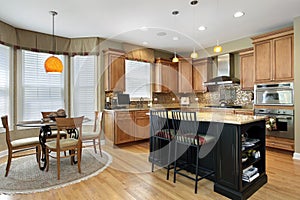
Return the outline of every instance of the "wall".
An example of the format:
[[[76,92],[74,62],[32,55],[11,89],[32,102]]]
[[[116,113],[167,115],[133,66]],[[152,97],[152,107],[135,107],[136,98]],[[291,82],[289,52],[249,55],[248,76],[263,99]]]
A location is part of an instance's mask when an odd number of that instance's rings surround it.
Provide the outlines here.
[[[300,16],[298,16],[298,17],[294,19],[294,86],[295,84],[294,90],[295,110],[295,116],[294,120],[295,124],[295,151],[294,158],[300,159],[300,109],[300,86],[299,88],[300,80],[300,55],[299,57],[300,51]]]

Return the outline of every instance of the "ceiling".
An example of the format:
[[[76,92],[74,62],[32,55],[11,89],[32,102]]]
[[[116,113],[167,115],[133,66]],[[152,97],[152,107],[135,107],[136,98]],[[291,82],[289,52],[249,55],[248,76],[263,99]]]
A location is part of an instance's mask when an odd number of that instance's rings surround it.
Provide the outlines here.
[[[213,46],[219,41],[220,44],[274,30],[284,27],[292,25],[295,17],[300,16],[300,0],[199,0],[197,5],[193,6],[189,4],[191,0],[153,0],[149,1],[137,0],[87,0],[83,1],[75,0],[28,0],[24,1],[16,0],[0,0],[0,20],[15,27],[45,33],[52,34],[52,17],[49,13],[50,9],[59,12],[55,19],[55,35],[72,38],[81,37],[100,37],[142,45],[147,47],[180,52],[191,51],[195,46],[196,50]],[[246,14],[240,18],[234,18],[233,15],[236,11],[242,11]],[[204,31],[198,31],[200,24],[208,28]],[[173,10],[178,10],[180,14],[175,16],[171,14]],[[175,36],[180,40],[173,40]]]

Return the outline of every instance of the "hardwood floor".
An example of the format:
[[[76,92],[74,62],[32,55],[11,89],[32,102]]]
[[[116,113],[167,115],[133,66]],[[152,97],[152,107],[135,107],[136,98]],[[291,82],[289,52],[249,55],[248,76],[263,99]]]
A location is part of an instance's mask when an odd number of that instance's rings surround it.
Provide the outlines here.
[[[108,168],[98,175],[85,181],[58,189],[48,191],[39,193],[18,195],[0,195],[0,199],[10,200],[61,199],[59,200],[71,199],[89,199],[93,200],[104,199],[127,199],[131,200],[148,199],[154,200],[181,199],[191,199],[220,200],[228,198],[213,192],[213,182],[206,180],[199,181],[198,194],[194,194],[194,182],[179,175],[175,185],[171,179],[166,181],[166,169],[157,169],[155,172],[151,173],[151,165],[148,161],[148,142],[141,142],[134,145],[116,147],[111,144],[105,144],[102,148],[113,156],[113,161],[109,168]],[[300,182],[300,161],[292,159],[292,154],[286,152],[267,149],[267,167],[268,183],[251,196],[251,200],[263,200],[267,199],[274,200],[279,200],[286,199],[291,200],[300,198],[300,192],[299,188]],[[4,172],[1,172],[1,181],[5,181]],[[3,158],[0,162],[6,162]]]

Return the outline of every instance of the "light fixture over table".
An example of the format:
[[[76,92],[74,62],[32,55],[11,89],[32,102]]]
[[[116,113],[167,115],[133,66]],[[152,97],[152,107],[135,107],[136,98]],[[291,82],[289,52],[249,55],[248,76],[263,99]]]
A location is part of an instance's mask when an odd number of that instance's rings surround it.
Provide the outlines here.
[[[172,60],[172,62],[179,62],[179,60],[177,56],[176,57],[176,52],[174,52],[174,56]]]
[[[46,59],[46,60],[44,64],[45,69],[46,73],[62,73],[63,69],[63,65],[61,60],[53,55]],[[53,29],[52,36],[52,46],[54,52],[56,50],[55,46],[54,33],[54,18],[58,13],[55,11],[50,11],[50,13],[52,16],[52,31]]]

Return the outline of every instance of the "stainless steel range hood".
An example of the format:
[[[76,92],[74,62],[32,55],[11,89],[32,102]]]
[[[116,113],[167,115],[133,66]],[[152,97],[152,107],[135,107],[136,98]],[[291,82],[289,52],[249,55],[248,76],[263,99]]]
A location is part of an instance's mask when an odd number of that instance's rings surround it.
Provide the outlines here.
[[[239,84],[240,82],[240,80],[234,77],[234,55],[232,54],[225,54],[223,55],[218,55],[220,56],[216,57],[215,62],[217,71],[217,75],[208,81],[206,82],[204,82],[204,86],[224,85],[225,84]]]

